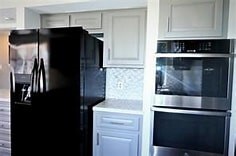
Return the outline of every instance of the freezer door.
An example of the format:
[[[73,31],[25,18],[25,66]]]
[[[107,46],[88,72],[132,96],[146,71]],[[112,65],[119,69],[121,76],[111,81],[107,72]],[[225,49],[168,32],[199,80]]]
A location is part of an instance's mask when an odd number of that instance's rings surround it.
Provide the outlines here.
[[[33,116],[31,98],[33,96],[31,90],[35,87],[32,87],[32,81],[35,85],[35,79],[37,71],[38,47],[38,43],[37,38],[38,40],[37,30],[15,30],[10,33],[9,39],[9,44],[10,42],[9,48],[10,64],[12,69],[11,76],[11,137],[11,155],[14,156],[24,155],[25,156],[30,156],[34,155],[32,149],[32,143],[34,139],[33,136],[33,127],[34,123]]]
[[[34,59],[38,57],[38,45],[37,30],[16,30],[12,31],[9,37],[9,43],[10,43],[9,47],[10,63],[13,69],[16,76],[16,82],[21,82],[30,81],[30,76],[34,63]]]

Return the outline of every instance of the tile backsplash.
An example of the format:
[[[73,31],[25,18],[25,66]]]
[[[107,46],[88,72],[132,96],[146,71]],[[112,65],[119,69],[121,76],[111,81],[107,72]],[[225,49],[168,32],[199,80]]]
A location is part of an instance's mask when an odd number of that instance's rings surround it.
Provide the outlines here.
[[[143,94],[143,86],[144,70],[142,69],[121,68],[120,68],[107,68],[106,71],[106,98],[126,99],[131,99],[142,100]]]

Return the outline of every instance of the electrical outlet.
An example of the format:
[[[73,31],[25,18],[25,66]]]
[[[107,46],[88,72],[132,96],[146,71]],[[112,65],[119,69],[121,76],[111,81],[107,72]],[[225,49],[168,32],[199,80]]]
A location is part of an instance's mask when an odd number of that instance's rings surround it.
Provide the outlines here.
[[[123,89],[123,82],[122,81],[118,81],[117,84],[117,89]]]

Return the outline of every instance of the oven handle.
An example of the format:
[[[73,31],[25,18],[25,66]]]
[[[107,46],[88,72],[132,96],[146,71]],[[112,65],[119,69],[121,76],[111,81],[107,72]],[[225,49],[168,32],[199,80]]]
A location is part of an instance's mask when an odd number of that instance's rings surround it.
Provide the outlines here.
[[[231,113],[229,112],[225,112],[213,111],[197,110],[190,110],[178,109],[168,108],[152,107],[151,109],[152,111],[161,112],[172,113],[179,114],[183,114],[198,115],[214,116],[231,116]]]
[[[224,54],[214,53],[216,54],[208,53],[157,53],[154,55],[158,58],[163,58],[161,57],[166,58],[227,58],[234,57],[234,54]]]

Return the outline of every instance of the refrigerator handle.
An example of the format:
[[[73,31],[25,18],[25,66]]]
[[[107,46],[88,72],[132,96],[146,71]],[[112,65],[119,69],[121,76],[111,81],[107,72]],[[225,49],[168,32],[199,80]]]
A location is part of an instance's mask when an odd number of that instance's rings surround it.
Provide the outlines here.
[[[37,79],[38,73],[37,74],[38,68],[38,62],[36,58],[35,57],[33,68],[31,74],[31,92],[36,92],[37,88],[37,84],[36,86],[37,83]]]
[[[41,57],[40,62],[39,72],[38,81],[38,91],[39,93],[43,93],[46,92],[46,77],[45,72],[44,61]]]
[[[14,73],[12,70],[10,73],[10,89],[11,93],[14,93],[15,91],[15,78]]]

